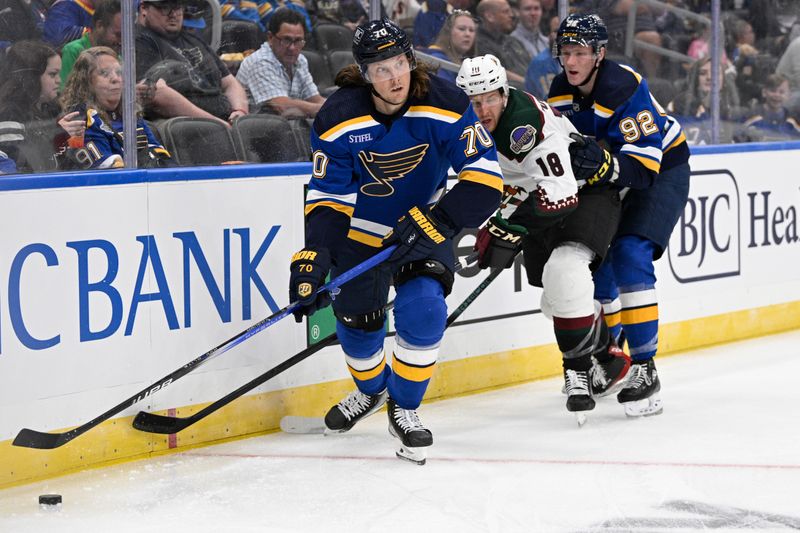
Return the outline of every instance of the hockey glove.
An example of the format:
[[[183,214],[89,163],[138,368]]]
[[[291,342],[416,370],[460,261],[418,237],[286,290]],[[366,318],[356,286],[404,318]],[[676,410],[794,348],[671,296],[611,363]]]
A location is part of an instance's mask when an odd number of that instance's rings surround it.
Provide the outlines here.
[[[478,264],[479,268],[503,269],[510,268],[513,264],[515,258],[521,247],[523,238],[529,233],[524,226],[511,224],[496,214],[487,223],[484,227],[479,230],[474,248],[478,253]]]
[[[399,218],[395,228],[383,239],[383,246],[396,244],[397,248],[386,262],[394,267],[431,257],[432,252],[437,246],[449,245],[450,239],[453,235],[454,231],[438,220],[428,208],[413,207],[405,214]]]
[[[322,248],[318,250],[304,249],[294,254],[291,261],[290,268],[289,297],[290,303],[299,302],[300,306],[293,312],[296,322],[301,322],[303,316],[307,316],[329,305],[331,301],[329,293],[317,294],[317,290],[324,284],[331,265],[330,255],[327,249]]]
[[[612,183],[617,179],[619,170],[616,159],[595,140],[577,133],[571,133],[570,137],[575,141],[568,146],[571,158],[572,170],[578,183],[583,182],[591,186]]]

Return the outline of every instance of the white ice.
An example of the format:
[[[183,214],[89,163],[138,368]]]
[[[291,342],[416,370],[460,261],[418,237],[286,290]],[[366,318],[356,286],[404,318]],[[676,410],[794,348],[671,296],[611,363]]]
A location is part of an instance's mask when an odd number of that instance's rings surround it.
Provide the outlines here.
[[[273,434],[72,475],[0,491],[0,532],[205,531],[423,532],[678,531],[800,530],[800,356],[798,331],[656,359],[663,386],[664,414],[644,419],[627,419],[613,397],[601,400],[582,429],[566,411],[557,378],[426,404],[419,410],[422,420],[435,434],[425,467],[395,459],[393,439],[388,435],[384,412],[378,413],[347,434],[334,436]],[[60,511],[40,511],[37,496],[44,493],[61,493],[64,501]]]

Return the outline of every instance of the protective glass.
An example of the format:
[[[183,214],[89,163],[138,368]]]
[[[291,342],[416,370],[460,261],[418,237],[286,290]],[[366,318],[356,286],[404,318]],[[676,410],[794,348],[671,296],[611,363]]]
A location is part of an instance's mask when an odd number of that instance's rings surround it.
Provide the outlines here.
[[[363,74],[367,82],[374,83],[394,79],[402,76],[408,73],[412,70],[407,58],[404,53],[399,55],[382,61],[368,64],[366,70]]]

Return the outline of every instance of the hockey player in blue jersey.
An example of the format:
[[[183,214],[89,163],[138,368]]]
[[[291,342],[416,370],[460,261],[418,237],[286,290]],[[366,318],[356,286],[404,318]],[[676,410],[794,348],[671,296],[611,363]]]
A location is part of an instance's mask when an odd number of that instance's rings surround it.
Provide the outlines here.
[[[447,315],[445,299],[453,284],[454,253],[451,238],[463,228],[480,226],[498,206],[503,185],[495,148],[490,136],[482,129],[466,95],[454,85],[431,75],[426,65],[418,64],[407,35],[387,18],[362,24],[354,32],[353,51],[356,64],[341,70],[336,81],[340,88],[323,105],[312,127],[313,171],[306,202],[306,247],[293,256],[290,268],[290,300],[302,303],[297,319],[331,303],[329,298],[314,295],[330,270],[334,276],[363,261],[388,243],[398,247],[387,263],[345,284],[333,302],[337,334],[357,389],[328,411],[324,421],[329,431],[344,432],[387,403],[390,433],[402,442],[398,456],[422,464],[425,460],[425,447],[432,445],[432,434],[420,421],[417,412],[434,369]],[[391,368],[384,357],[385,311],[390,284],[395,286],[394,324],[396,329]],[[459,183],[446,192],[447,173],[452,166]]]
[[[688,162],[689,150],[680,126],[675,119],[669,116],[650,93],[645,79],[631,68],[605,59],[608,32],[601,18],[593,14],[572,14],[562,21],[556,36],[556,55],[564,69],[551,84],[548,102],[571,120],[583,137],[571,145],[570,150],[577,178],[587,180],[587,187],[609,183],[621,188],[624,200],[620,225],[605,261],[594,275],[596,299],[601,301],[609,327],[618,339],[623,331],[630,350],[632,365],[628,381],[617,397],[630,417],[661,413],[660,383],[653,359],[658,345],[658,306],[655,288],[656,279],[653,262],[661,257],[688,197],[690,170]]]

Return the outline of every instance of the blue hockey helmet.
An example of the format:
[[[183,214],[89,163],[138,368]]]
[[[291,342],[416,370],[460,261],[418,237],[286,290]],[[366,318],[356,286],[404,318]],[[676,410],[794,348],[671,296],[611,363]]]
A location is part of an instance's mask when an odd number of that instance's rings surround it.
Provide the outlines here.
[[[389,19],[384,17],[380,20],[375,20],[364,23],[357,27],[354,34],[352,49],[355,62],[359,67],[363,76],[367,79],[367,66],[372,63],[382,61],[401,54],[406,54],[411,70],[416,69],[416,59],[412,45],[406,33]]]
[[[577,14],[571,14],[562,21],[558,29],[554,45],[554,56],[560,55],[562,45],[571,44],[592,47],[594,53],[598,53],[601,48],[607,45],[608,41],[608,33],[606,25],[598,15],[594,14]]]

